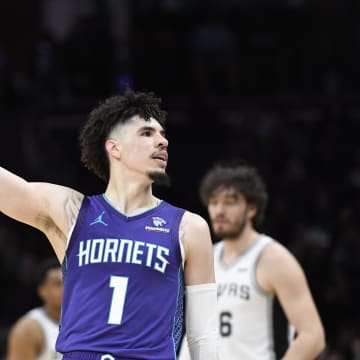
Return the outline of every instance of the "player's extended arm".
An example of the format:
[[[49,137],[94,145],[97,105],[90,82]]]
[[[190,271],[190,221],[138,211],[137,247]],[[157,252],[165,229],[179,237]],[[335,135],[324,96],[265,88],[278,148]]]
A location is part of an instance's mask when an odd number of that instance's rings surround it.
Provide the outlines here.
[[[267,271],[270,276],[270,282],[271,290],[276,294],[287,317],[289,322],[293,325],[296,331],[296,338],[293,342],[284,356],[282,360],[311,360],[316,358],[325,347],[325,336],[322,323],[314,302],[304,273],[300,265],[293,255],[285,248],[279,244],[272,244],[269,252],[265,251],[261,260],[262,264],[262,271]]]
[[[180,236],[184,249],[184,255],[185,261],[184,266],[185,286],[185,317],[187,340],[192,360],[213,360],[217,359],[217,354],[216,350],[218,333],[217,328],[217,300],[214,270],[214,266],[212,245],[209,228],[205,220],[196,214],[186,212],[182,220],[180,227]]]
[[[44,345],[44,341],[42,331],[36,321],[32,319],[26,318],[21,318],[14,325],[10,331],[7,342],[7,349],[6,360],[35,360],[41,352]]]
[[[81,194],[69,188],[53,184],[45,183],[36,183],[28,182],[22,178],[0,167],[0,211],[14,219],[34,227],[45,233],[49,239],[57,254],[61,262],[65,249],[67,236],[73,224],[78,213],[82,198]]]
[[[36,192],[32,185],[20,177],[10,172],[3,168],[0,168],[0,211],[4,213],[10,217],[27,224],[37,227],[39,221],[38,218],[41,217],[42,207],[40,196]]]

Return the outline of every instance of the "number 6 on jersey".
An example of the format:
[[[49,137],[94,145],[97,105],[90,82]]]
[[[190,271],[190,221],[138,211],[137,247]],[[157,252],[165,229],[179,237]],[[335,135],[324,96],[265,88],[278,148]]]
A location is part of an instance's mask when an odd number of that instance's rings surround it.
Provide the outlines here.
[[[120,325],[122,320],[123,310],[125,302],[126,295],[128,282],[128,278],[119,276],[110,276],[110,282],[109,287],[114,288],[110,307],[108,324]]]

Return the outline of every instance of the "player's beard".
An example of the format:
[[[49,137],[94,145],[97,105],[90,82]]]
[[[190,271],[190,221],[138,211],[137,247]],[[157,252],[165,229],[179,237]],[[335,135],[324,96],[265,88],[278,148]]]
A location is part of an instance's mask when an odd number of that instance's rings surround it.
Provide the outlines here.
[[[243,217],[231,224],[232,226],[229,227],[225,229],[213,229],[214,234],[220,239],[229,239],[227,240],[237,239],[243,232],[246,226],[247,222],[247,210]]]
[[[171,183],[171,180],[168,174],[166,172],[154,171],[153,171],[148,173],[149,178],[153,181],[155,185],[160,186],[170,187]]]

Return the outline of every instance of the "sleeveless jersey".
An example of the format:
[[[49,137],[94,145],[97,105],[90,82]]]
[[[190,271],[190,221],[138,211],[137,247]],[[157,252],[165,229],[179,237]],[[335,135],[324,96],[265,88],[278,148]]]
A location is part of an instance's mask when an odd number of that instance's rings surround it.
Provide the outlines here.
[[[183,303],[184,293],[182,259],[179,238],[179,225],[185,210],[172,206],[163,200],[159,205],[140,214],[132,216],[127,216],[115,209],[104,195],[85,196],[75,225],[71,235],[63,264],[64,290],[60,331],[56,347],[61,353],[84,351],[109,354],[102,358],[158,360],[176,360],[176,353],[182,333],[183,319]]]
[[[231,265],[227,266],[222,262],[223,242],[217,243],[214,247],[215,270],[218,293],[219,325],[220,336],[219,341],[219,360],[267,360],[280,359],[288,347],[292,328],[288,326],[287,321],[277,301],[272,294],[268,293],[261,289],[256,280],[256,267],[260,256],[265,247],[274,240],[268,236],[260,235],[255,243]]]
[[[24,316],[35,320],[40,326],[42,330],[44,338],[44,347],[42,351],[36,359],[37,360],[59,360],[62,358],[61,354],[56,352],[55,347],[56,338],[57,338],[59,330],[59,324],[52,319],[48,316],[43,308],[39,307],[31,310]]]

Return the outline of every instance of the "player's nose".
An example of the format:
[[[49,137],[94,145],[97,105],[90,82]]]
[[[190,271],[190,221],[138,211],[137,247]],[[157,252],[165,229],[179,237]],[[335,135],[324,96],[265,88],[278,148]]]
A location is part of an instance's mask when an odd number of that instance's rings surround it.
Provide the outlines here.
[[[223,204],[221,202],[217,202],[217,203],[212,205],[212,213],[216,216],[214,217],[223,216],[225,212],[225,208]]]
[[[160,148],[167,149],[169,143],[167,139],[164,135],[161,134],[160,133],[156,139],[156,146]]]

